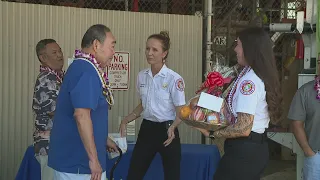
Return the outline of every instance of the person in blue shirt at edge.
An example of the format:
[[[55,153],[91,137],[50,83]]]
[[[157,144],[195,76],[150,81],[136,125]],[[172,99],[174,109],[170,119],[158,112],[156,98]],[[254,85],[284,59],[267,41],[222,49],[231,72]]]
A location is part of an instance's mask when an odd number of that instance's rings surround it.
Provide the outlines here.
[[[102,180],[106,180],[106,173],[107,147],[109,151],[117,151],[116,145],[108,136],[108,111],[109,105],[113,105],[113,97],[111,92],[106,74],[104,74],[103,69],[110,64],[115,52],[114,48],[116,43],[115,38],[109,28],[101,24],[97,24],[90,27],[84,35],[81,44],[81,50],[75,50],[75,58],[73,62],[69,67],[64,78],[57,101],[56,110],[54,118],[54,124],[51,132],[50,147],[48,159],[48,165],[54,169],[54,179],[57,180]]]

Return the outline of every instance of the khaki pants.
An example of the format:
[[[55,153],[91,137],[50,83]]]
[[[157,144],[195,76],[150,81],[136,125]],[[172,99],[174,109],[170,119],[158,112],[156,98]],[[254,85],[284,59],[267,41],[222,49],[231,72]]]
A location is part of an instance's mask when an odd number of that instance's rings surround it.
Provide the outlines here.
[[[48,156],[36,156],[37,161],[40,163],[41,171],[41,180],[53,180],[53,172],[54,172],[52,168],[51,168],[47,165],[48,161]]]
[[[91,178],[91,174],[76,174],[60,172],[54,170],[54,180],[90,180]],[[106,178],[106,172],[103,172],[101,178],[101,180],[106,180],[107,176]]]

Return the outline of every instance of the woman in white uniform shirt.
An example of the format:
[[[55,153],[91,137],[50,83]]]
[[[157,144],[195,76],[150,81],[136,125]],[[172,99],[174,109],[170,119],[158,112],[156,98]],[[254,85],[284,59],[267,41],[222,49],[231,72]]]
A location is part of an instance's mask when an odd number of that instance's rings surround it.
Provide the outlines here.
[[[225,128],[214,132],[210,132],[200,129],[203,134],[212,138],[226,138],[224,149],[225,153],[221,160],[214,176],[214,180],[259,180],[262,173],[267,164],[269,157],[268,147],[265,129],[268,128],[269,122],[276,124],[280,120],[281,112],[281,102],[282,100],[280,88],[280,84],[272,47],[272,43],[269,36],[262,28],[247,28],[238,34],[237,43],[235,50],[237,55],[238,63],[244,67],[242,71],[239,75],[229,93],[227,101],[233,113],[237,119],[236,123]]]
[[[127,179],[130,180],[142,180],[156,153],[160,153],[163,162],[164,174],[165,180],[180,180],[180,170],[181,148],[178,130],[176,127],[180,124],[181,120],[176,117],[176,112],[179,112],[180,107],[185,104],[184,81],[180,75],[166,67],[165,63],[170,46],[170,40],[168,35],[165,31],[158,34],[152,34],[147,40],[145,53],[146,55],[147,61],[152,67],[141,71],[140,71],[137,78],[137,89],[141,102],[131,113],[122,120],[120,127],[120,133],[125,136],[126,124],[136,119],[141,114],[143,118],[137,141],[134,148],[129,168]]]

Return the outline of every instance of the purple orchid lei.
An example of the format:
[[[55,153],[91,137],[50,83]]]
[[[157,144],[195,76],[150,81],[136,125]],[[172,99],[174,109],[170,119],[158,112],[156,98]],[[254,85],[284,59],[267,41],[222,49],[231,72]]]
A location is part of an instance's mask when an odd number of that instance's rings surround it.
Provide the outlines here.
[[[315,82],[314,89],[316,90],[317,94],[316,98],[319,100],[320,100],[320,75],[319,75],[315,77]]]
[[[100,65],[92,54],[86,53],[80,50],[75,50],[75,58],[81,58],[81,57],[86,59],[88,60],[96,66],[101,74],[102,74],[105,81],[108,86],[109,84],[109,80],[106,72],[104,72],[102,68],[101,69]]]
[[[92,54],[86,53],[80,50],[75,50],[75,52],[74,57],[77,58],[84,58],[84,59],[89,61],[97,68],[99,72],[99,76],[101,76],[104,82],[102,82],[103,88],[103,93],[106,98],[106,99],[110,106],[114,104],[114,100],[109,83],[109,80],[107,74],[100,65]]]
[[[56,76],[57,80],[57,83],[60,84],[62,83],[64,74],[64,71],[60,70],[62,71],[58,71],[54,70],[47,66],[40,65],[40,72],[48,72],[52,73]]]

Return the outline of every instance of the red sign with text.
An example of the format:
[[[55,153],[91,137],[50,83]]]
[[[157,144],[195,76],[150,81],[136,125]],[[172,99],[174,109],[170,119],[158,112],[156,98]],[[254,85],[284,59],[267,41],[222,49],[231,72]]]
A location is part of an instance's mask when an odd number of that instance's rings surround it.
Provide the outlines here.
[[[109,67],[107,67],[107,71],[111,89],[114,90],[128,90],[129,88],[130,68],[130,56],[129,52],[116,52],[113,58]]]

